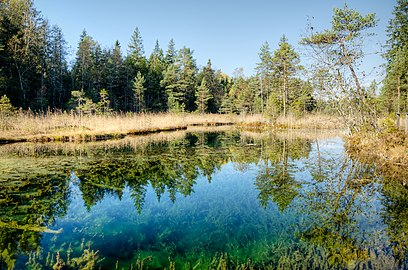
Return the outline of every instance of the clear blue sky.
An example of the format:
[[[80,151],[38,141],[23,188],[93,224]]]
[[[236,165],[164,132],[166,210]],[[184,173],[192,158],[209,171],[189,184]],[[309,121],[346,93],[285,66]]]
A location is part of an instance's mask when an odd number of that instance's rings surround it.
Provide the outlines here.
[[[216,0],[197,1],[193,0],[120,0],[116,1],[106,0],[34,0],[35,7],[52,23],[60,26],[70,47],[71,53],[75,53],[80,35],[83,29],[104,47],[112,47],[115,41],[119,40],[122,47],[122,52],[126,54],[128,45],[135,27],[139,27],[144,43],[145,52],[147,57],[151,52],[157,39],[165,51],[169,40],[173,37],[177,48],[187,46],[194,50],[194,55],[199,66],[205,65],[208,59],[211,59],[214,67],[230,75],[235,68],[243,67],[246,75],[254,74],[254,67],[259,60],[258,55],[259,49],[264,42],[268,41],[272,50],[276,49],[280,38],[284,34],[288,37],[289,41],[300,53],[301,47],[297,44],[305,31],[308,17],[314,17],[314,24],[316,29],[329,28],[332,14],[333,7],[343,7],[345,2],[352,8],[356,9],[363,14],[375,12],[380,20],[378,25],[374,31],[378,34],[368,43],[367,50],[373,52],[378,50],[377,43],[385,44],[386,38],[385,30],[392,13],[396,0],[353,0],[349,1],[337,0]],[[363,67],[369,73],[373,67],[382,64],[383,60],[378,56],[370,56]]]

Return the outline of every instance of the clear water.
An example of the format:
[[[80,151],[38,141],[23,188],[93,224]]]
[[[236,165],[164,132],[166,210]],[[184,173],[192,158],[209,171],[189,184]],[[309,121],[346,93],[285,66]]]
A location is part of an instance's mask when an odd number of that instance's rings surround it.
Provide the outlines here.
[[[0,206],[0,269],[49,269],[64,265],[64,269],[88,268],[101,269],[216,269],[243,269],[252,267],[258,269],[404,269],[408,267],[406,251],[408,222],[407,187],[382,175],[373,166],[361,163],[346,156],[341,138],[298,138],[290,134],[277,135],[270,133],[257,134],[229,132],[199,133],[181,132],[165,138],[158,137],[128,138],[122,141],[88,144],[9,145],[1,147]]]

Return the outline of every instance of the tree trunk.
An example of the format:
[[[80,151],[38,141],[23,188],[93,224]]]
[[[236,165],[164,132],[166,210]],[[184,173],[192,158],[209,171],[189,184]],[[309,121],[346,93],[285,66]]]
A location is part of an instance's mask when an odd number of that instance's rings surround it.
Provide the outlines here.
[[[397,78],[397,112],[399,115],[400,111],[400,107],[401,91],[401,78],[399,75]]]
[[[285,119],[287,115],[287,107],[286,109],[287,101],[287,79],[285,75],[284,79],[283,88],[283,105],[284,115]]]
[[[260,82],[261,98],[261,112],[263,115],[264,107],[263,92],[263,88],[262,79],[260,76]]]

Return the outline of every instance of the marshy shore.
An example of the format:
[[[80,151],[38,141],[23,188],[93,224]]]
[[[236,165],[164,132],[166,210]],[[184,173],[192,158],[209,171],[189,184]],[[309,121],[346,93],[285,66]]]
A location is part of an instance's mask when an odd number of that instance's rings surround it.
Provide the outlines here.
[[[318,115],[309,115],[299,118],[293,117],[279,118],[271,124],[271,121],[259,114],[251,115],[205,114],[182,113],[178,114],[167,113],[153,114],[119,114],[97,115],[80,115],[71,113],[52,113],[37,115],[27,112],[23,112],[6,118],[2,118],[0,122],[1,126],[0,140],[0,144],[14,143],[19,142],[79,142],[96,141],[114,139],[119,139],[129,135],[143,135],[161,132],[181,130],[194,126],[212,126],[233,125],[244,129],[255,130],[261,130],[269,128],[278,129],[337,129],[342,126],[340,119],[332,116]]]

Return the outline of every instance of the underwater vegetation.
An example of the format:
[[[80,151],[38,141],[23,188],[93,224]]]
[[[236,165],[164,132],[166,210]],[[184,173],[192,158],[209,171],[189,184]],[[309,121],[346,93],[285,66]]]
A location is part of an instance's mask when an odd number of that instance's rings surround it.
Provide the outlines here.
[[[168,137],[159,135],[88,144],[44,144],[8,145],[0,148],[2,155],[0,185],[0,269],[403,269],[408,267],[407,254],[407,206],[408,190],[403,184],[386,176],[373,165],[346,156],[340,138],[301,138],[264,132],[259,134],[241,133],[232,130],[219,132],[181,132]]]

